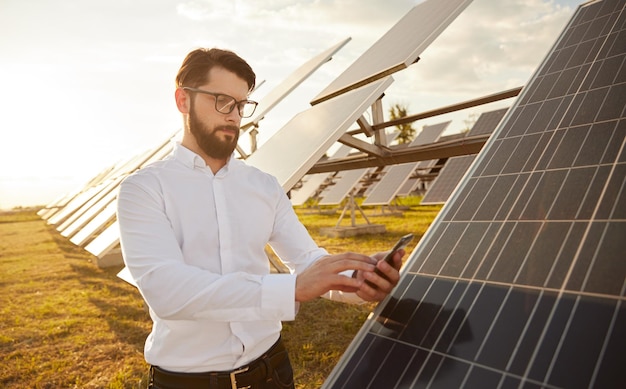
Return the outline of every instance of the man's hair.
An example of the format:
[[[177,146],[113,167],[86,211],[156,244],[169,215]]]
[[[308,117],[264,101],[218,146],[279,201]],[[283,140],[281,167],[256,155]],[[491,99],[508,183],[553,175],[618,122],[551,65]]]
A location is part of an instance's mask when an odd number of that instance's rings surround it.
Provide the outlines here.
[[[209,49],[201,48],[192,51],[187,55],[182,64],[176,77],[176,86],[181,87],[185,86],[190,87],[197,87],[207,83],[209,71],[214,67],[218,66],[234,73],[239,77],[247,82],[250,91],[254,89],[256,77],[255,73],[246,61],[231,51],[214,48]]]

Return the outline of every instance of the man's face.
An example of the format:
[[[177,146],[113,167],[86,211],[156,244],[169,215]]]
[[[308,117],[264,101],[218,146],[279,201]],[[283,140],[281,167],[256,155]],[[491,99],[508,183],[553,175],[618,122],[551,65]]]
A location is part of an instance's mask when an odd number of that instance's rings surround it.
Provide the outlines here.
[[[208,156],[215,159],[227,159],[233,152],[237,145],[239,134],[239,127],[232,125],[225,125],[215,124],[211,125],[206,119],[202,121],[198,112],[192,107],[189,114],[188,123],[188,128],[195,139],[197,144],[204,153]]]
[[[216,111],[214,96],[198,93],[191,93],[191,103],[187,125],[198,146],[208,157],[221,160],[227,159],[233,152],[237,144],[241,118],[237,108],[227,114]],[[238,100],[242,100],[247,97],[248,89],[247,83],[231,72],[219,67],[214,67],[209,73],[209,83],[198,87],[199,89],[231,96]]]

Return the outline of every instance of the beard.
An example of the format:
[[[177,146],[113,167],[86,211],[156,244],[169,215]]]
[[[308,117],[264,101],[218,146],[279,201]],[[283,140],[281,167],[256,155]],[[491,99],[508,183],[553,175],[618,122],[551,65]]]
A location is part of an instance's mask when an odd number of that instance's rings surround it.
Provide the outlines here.
[[[230,125],[217,126],[210,130],[208,126],[200,121],[194,110],[190,110],[188,121],[188,126],[191,133],[194,137],[201,150],[209,157],[216,159],[226,159],[230,157],[235,149],[237,144],[240,130],[238,126]],[[229,130],[234,131],[235,136],[231,139],[222,140],[216,133],[221,130]]]

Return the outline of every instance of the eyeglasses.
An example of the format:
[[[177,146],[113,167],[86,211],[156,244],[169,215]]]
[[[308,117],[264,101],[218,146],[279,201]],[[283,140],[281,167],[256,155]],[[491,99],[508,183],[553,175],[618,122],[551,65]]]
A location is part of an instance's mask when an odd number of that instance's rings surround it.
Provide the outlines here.
[[[228,114],[232,112],[235,107],[237,107],[240,117],[245,118],[252,116],[258,104],[257,102],[249,100],[244,100],[238,101],[231,96],[207,91],[200,89],[189,87],[183,87],[182,90],[187,90],[191,92],[195,92],[210,95],[215,98],[215,110],[223,114]]]

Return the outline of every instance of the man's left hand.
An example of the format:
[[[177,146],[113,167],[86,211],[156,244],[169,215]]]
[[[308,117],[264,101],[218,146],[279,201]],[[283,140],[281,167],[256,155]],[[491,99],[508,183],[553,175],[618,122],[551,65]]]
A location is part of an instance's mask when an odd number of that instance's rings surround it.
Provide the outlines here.
[[[376,267],[385,277],[378,274],[374,271],[356,271],[356,278],[373,283],[373,287],[364,282],[360,288],[356,293],[359,297],[366,301],[381,301],[388,295],[397,284],[399,280],[399,270],[402,265],[402,258],[405,254],[405,250],[401,249],[394,254],[392,264],[389,264],[382,260],[387,253],[386,252],[374,254],[372,257],[378,261]]]

